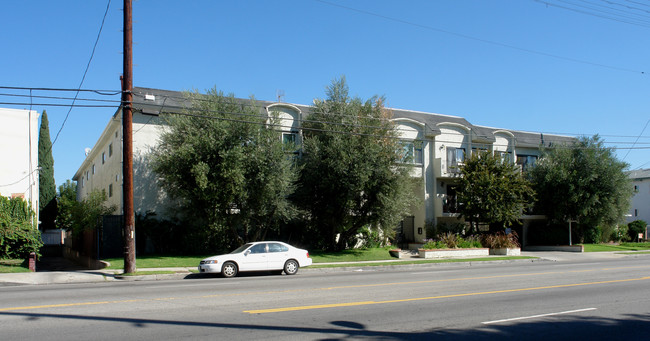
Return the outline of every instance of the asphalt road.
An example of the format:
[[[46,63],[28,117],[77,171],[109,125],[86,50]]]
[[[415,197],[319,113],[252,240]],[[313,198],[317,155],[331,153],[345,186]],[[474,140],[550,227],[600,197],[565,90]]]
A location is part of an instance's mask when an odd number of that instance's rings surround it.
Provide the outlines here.
[[[469,267],[457,266],[381,271],[370,268],[364,271],[304,272],[294,276],[255,275],[229,279],[206,277],[187,280],[0,287],[0,340],[158,340],[163,339],[222,340],[339,340],[362,339],[385,340],[502,340],[506,338],[518,340],[646,340],[650,338],[650,255],[618,259],[578,262],[552,262],[485,264]]]

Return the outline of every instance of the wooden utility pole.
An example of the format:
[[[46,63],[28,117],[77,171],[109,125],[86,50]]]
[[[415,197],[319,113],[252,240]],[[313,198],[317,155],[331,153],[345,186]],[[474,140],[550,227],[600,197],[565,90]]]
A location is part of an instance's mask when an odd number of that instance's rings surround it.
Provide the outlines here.
[[[132,30],[132,0],[124,0],[123,61],[122,98],[123,149],[123,201],[124,227],[123,231],[124,237],[124,273],[132,273],[136,272],[135,250],[135,225],[133,195],[133,166],[132,125]]]

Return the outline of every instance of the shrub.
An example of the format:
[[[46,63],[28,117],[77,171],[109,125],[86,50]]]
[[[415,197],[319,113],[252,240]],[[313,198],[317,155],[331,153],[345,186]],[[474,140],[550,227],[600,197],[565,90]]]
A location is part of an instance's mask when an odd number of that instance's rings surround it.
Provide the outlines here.
[[[596,244],[601,242],[603,233],[601,228],[598,226],[591,226],[587,228],[586,228],[584,232],[583,239],[584,237],[584,243],[592,244]]]
[[[447,248],[447,245],[441,241],[430,239],[426,240],[425,239],[425,243],[422,247],[422,249],[430,250],[431,249],[442,249]]]
[[[363,248],[376,248],[383,247],[386,243],[384,239],[380,230],[371,228],[372,227],[364,226],[359,232],[359,239],[362,241],[361,246]]]
[[[492,234],[487,234],[482,236],[481,240],[481,244],[485,247],[494,249],[499,248],[515,248],[520,247],[517,234],[513,231],[509,234],[507,234],[502,231]]]
[[[461,243],[462,239],[460,236],[451,232],[446,232],[448,233],[443,234],[439,237],[441,242],[442,242],[447,245],[448,248],[458,248],[460,243]]]
[[[0,196],[0,259],[23,259],[28,257],[31,252],[33,252],[40,256],[39,250],[42,246],[40,231],[33,226],[32,221],[34,214],[28,203],[21,198],[8,198]]]
[[[634,221],[629,223],[628,226],[628,234],[630,238],[629,240],[634,241],[638,240],[638,234],[641,233],[645,233],[645,231],[647,224],[645,221],[641,220],[636,220]]]
[[[464,238],[460,238],[460,242],[458,243],[458,247],[461,248],[480,248],[483,246],[482,245],[479,238],[475,236],[471,236]]]
[[[481,248],[481,243],[477,237],[471,236],[465,239],[456,234],[451,233],[447,233],[440,236],[438,240],[431,239],[425,240],[425,244],[421,247],[424,249],[443,249],[466,248]]]

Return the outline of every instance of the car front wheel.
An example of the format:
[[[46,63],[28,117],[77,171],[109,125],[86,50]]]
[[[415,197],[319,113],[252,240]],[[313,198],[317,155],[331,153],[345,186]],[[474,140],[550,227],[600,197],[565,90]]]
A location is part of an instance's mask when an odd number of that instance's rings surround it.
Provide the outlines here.
[[[227,278],[235,277],[237,275],[238,271],[237,265],[232,262],[226,262],[222,267],[222,275]]]
[[[299,266],[298,262],[292,259],[287,261],[286,262],[284,266],[284,272],[288,275],[293,275],[297,273],[299,268]]]

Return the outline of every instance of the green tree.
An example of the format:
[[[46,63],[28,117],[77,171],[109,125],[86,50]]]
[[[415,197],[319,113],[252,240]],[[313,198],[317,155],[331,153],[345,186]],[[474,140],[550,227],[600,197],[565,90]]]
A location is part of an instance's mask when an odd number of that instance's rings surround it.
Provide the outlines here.
[[[264,239],[267,233],[278,231],[280,224],[295,215],[295,210],[287,198],[292,192],[296,174],[291,155],[284,152],[280,131],[274,128],[278,118],[264,115],[253,99],[249,102],[241,102],[232,95],[225,96],[222,92],[212,88],[205,96],[195,92],[188,95],[193,104],[186,114],[172,115],[167,118],[168,129],[161,137],[161,142],[153,154],[153,168],[160,178],[160,183],[167,193],[178,200],[179,204],[200,229],[197,233],[207,233],[203,248],[207,250],[227,247],[232,244]]]
[[[598,239],[598,231],[605,227],[612,227],[622,222],[629,207],[633,191],[624,170],[628,164],[616,159],[613,150],[604,146],[603,141],[597,136],[580,138],[572,145],[543,149],[543,155],[529,173],[537,193],[536,208],[553,222],[565,224],[570,221],[578,221],[578,226],[574,231],[581,242],[588,236],[592,236],[587,239]]]
[[[68,179],[65,184],[59,186],[58,203],[57,227],[78,234],[85,230],[97,228],[100,222],[100,218],[105,215],[113,214],[117,208],[115,205],[107,205],[107,199],[105,191],[101,190],[93,190],[81,201],[76,201],[76,184]]]
[[[54,162],[52,154],[52,145],[50,137],[48,116],[44,109],[42,116],[39,135],[38,148],[38,166],[40,167],[39,176],[39,216],[41,230],[51,229],[55,227],[55,220],[57,212],[56,190],[56,186],[54,178]]]
[[[534,193],[528,180],[523,177],[518,166],[490,152],[479,152],[472,155],[461,168],[461,177],[458,184],[457,195],[460,214],[475,227],[477,223],[493,224],[498,223],[505,227],[509,226],[518,221],[524,211],[534,199]]]
[[[345,248],[354,236],[367,226],[381,228],[386,236],[394,236],[394,228],[414,203],[413,186],[408,167],[398,167],[396,163],[402,153],[395,125],[390,120],[390,112],[383,107],[384,97],[374,97],[364,102],[359,98],[351,98],[348,94],[348,88],[344,77],[333,82],[326,90],[327,100],[316,100],[308,120],[303,122],[304,144],[304,154],[301,160],[301,170],[295,199],[298,205],[305,211],[310,230],[320,247],[333,250]]]
[[[79,205],[76,199],[77,193],[77,187],[76,183],[68,179],[65,183],[59,186],[58,196],[57,200],[58,212],[56,222],[56,227],[65,230],[73,230],[74,224],[74,215],[78,205]]]

